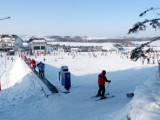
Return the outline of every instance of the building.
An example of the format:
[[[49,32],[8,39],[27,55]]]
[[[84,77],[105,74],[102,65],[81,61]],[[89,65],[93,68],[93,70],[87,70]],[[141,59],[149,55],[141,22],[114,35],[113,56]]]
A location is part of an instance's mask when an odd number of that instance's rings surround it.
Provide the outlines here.
[[[76,52],[76,53],[80,51],[79,48],[71,48],[71,52]]]
[[[6,34],[4,35],[0,35],[0,50],[7,51],[12,50],[16,51],[21,48],[23,48],[23,40],[19,37],[16,35],[11,34],[9,35],[10,34]]]
[[[36,52],[45,52],[46,51],[47,43],[45,39],[43,38],[32,38],[30,39],[29,39],[28,43],[29,49],[31,53]]]

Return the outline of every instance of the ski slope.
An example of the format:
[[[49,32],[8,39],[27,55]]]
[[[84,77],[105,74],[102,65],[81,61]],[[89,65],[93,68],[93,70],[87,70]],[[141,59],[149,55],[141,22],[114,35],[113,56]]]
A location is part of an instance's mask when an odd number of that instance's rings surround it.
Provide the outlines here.
[[[38,56],[34,59],[38,62],[41,61],[45,58],[46,59],[45,64],[46,66],[45,71],[45,75],[48,80],[58,88],[61,92],[54,94],[52,94],[39,78],[32,72],[30,68],[26,65],[22,59],[16,56],[14,58],[14,62],[7,60],[7,66],[5,69],[5,73],[2,74],[1,78],[2,90],[0,93],[0,120],[54,120],[108,120],[127,120],[127,116],[133,118],[133,120],[158,120],[160,113],[160,108],[159,104],[160,99],[159,94],[160,96],[159,87],[160,83],[159,78],[157,74],[157,64],[146,64],[142,65],[141,61],[134,62],[129,59],[125,57],[121,58],[120,54],[114,53],[109,53],[106,55],[99,53],[93,53],[98,57],[94,57],[92,53],[79,53],[75,54],[74,58],[66,53],[59,53],[56,55],[42,56]],[[97,98],[90,98],[95,95],[96,95],[98,90],[97,79],[98,75],[104,68],[107,72],[106,77],[112,81],[109,85],[106,82],[106,92],[110,92],[110,95],[115,95],[115,97],[101,101],[96,101]],[[62,65],[67,65],[71,74],[71,85],[70,94],[61,93],[66,90],[61,86],[58,74],[59,70]],[[130,93],[134,91],[135,95],[132,99],[126,97],[126,93]],[[34,56],[27,56],[31,58],[34,58]],[[154,112],[150,112],[146,110],[148,109]]]

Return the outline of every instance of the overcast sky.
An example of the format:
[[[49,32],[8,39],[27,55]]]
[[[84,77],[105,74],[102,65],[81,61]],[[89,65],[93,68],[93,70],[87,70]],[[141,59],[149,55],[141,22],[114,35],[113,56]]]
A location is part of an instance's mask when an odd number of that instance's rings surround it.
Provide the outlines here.
[[[3,18],[9,16],[11,17],[11,19],[0,21],[0,34],[16,34],[23,35],[21,34],[32,35],[56,35],[67,36],[65,35],[73,36],[77,36],[102,37],[112,38],[116,37],[131,36],[145,37],[156,36],[160,33],[159,30],[157,32],[153,30],[148,30],[144,32],[141,32],[137,34],[127,35],[128,30],[132,27],[135,22],[143,20],[138,15],[145,10],[151,7],[159,7],[160,1],[158,0],[1,0],[0,3],[1,7],[0,8],[0,18]],[[149,18],[149,15],[145,16]]]

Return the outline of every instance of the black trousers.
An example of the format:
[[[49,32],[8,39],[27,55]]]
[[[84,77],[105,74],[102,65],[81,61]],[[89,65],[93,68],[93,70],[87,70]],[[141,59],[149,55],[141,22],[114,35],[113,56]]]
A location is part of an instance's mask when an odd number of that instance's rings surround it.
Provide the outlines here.
[[[97,96],[98,94],[98,96],[102,96],[102,98],[105,94],[105,85],[99,85],[99,88]]]
[[[40,77],[44,78],[44,70],[40,70],[39,68],[39,73]]]

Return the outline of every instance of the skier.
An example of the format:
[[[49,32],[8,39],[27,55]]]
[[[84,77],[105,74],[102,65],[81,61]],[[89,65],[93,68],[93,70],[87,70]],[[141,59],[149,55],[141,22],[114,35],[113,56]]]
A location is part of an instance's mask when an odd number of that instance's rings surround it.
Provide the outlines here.
[[[39,69],[39,74],[41,78],[44,78],[44,74],[45,64],[40,61],[41,62],[37,64],[37,66]]]
[[[105,82],[109,82],[110,84],[111,80],[108,80],[105,75],[106,75],[106,71],[105,70],[101,70],[103,71],[98,75],[98,82],[99,88],[98,92],[96,96],[99,97],[97,96],[101,96],[101,99],[105,99],[106,98],[105,93]]]
[[[14,59],[12,58],[14,57],[11,57],[12,63]]]
[[[147,60],[147,63],[150,64],[150,58],[148,56]]]

